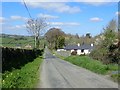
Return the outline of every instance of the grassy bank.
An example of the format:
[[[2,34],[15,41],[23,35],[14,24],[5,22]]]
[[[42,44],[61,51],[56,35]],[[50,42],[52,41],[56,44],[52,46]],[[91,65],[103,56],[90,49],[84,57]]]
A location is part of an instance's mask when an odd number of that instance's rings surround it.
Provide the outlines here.
[[[62,56],[55,51],[56,50],[51,50],[51,53],[57,57],[64,60],[66,57]]]
[[[117,73],[113,73],[113,71],[118,71],[118,65],[112,64],[110,64],[106,65],[99,61],[95,60],[92,59],[87,56],[70,56],[66,58],[64,58],[62,57],[62,59],[63,59],[71,63],[76,65],[87,69],[96,73],[104,75],[110,75],[111,79],[116,82],[120,81],[120,72],[119,74]],[[61,56],[58,57],[61,58],[61,57]]]
[[[42,57],[39,57],[34,60],[35,61],[30,62],[24,66],[20,69],[16,69],[11,72],[6,72],[2,74],[2,88],[34,88],[39,79],[38,80],[39,76],[39,67],[42,62]]]
[[[78,66],[80,66],[87,69],[99,74],[106,74],[110,72],[111,71],[113,71],[118,70],[118,66],[116,65],[105,65],[99,61],[95,60],[92,59],[87,56],[70,56],[64,59],[64,60],[68,61]]]
[[[117,72],[118,70],[118,65],[116,64],[110,64],[106,65],[101,62],[97,60],[94,60],[87,56],[71,56],[67,57],[67,58],[60,55],[54,52],[54,53],[57,57],[69,62],[76,65],[87,69],[93,72],[104,75],[109,75],[113,81],[117,82],[119,80],[120,82],[120,72],[119,74],[117,73],[113,73],[113,71]]]

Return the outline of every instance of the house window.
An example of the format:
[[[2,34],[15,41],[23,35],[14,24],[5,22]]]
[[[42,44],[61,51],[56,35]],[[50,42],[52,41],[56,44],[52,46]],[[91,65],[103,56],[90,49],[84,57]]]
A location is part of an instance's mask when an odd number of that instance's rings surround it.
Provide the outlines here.
[[[77,49],[74,49],[74,51],[77,51]]]
[[[84,52],[84,49],[82,49],[81,52]]]

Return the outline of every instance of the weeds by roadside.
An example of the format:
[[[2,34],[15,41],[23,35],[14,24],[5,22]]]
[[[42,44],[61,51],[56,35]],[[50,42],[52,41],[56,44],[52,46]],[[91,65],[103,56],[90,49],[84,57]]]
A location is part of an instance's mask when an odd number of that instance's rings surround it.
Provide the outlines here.
[[[118,71],[118,65],[116,64],[110,64],[106,65],[101,62],[97,60],[94,60],[87,56],[70,56],[66,58],[66,57],[61,56],[56,53],[55,54],[57,57],[69,62],[76,65],[87,69],[96,73],[106,75],[110,75],[110,76],[113,80],[114,81],[118,82],[116,81],[120,80],[120,73],[118,74],[119,73],[115,74],[111,73],[114,71]]]
[[[69,61],[69,62],[81,67],[85,68],[96,73],[105,75],[109,74],[114,81],[118,81],[120,78],[120,73],[115,74],[111,73],[114,71],[118,71],[118,65],[112,64],[110,64],[106,65],[99,61],[95,60],[92,59],[87,56],[70,56],[66,58],[63,60]]]
[[[105,74],[109,68],[105,65],[104,66],[101,62],[93,60],[86,56],[71,56],[64,59],[64,60],[68,61],[78,66],[80,66],[87,69],[99,74]]]
[[[39,57],[34,60],[34,61],[27,64],[20,69],[16,69],[11,72],[6,72],[2,74],[2,88],[33,88],[36,84],[38,81],[39,71],[39,67],[42,62],[42,57]]]

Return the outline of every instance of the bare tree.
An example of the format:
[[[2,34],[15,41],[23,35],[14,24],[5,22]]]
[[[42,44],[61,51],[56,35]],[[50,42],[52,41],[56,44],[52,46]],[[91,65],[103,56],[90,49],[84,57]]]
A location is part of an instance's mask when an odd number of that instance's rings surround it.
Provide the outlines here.
[[[39,48],[39,43],[40,35],[42,35],[45,30],[47,26],[47,24],[46,19],[42,18],[38,18],[36,19],[29,19],[26,26],[29,33],[31,33],[34,37],[34,46],[35,48]]]

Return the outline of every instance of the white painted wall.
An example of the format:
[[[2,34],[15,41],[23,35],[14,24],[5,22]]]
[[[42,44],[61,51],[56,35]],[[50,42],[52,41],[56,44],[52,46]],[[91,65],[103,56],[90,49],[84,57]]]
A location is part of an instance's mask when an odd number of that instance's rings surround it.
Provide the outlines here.
[[[71,51],[71,54],[74,50],[73,48]]]
[[[77,55],[79,55],[86,54],[84,55],[90,54],[89,50],[87,49],[85,49],[84,52],[81,52],[81,50],[77,50]]]
[[[85,49],[84,52],[85,54],[89,54],[89,50],[87,49]]]
[[[80,49],[80,53],[79,51],[78,55],[83,55],[84,53],[83,51],[82,53]]]
[[[77,50],[77,55],[81,55],[86,54],[84,55],[90,54],[89,50],[87,49],[85,49],[84,52],[81,52],[81,50]],[[71,53],[75,50],[73,49],[72,51],[71,49]]]
[[[81,50],[77,50],[77,55],[81,55]]]
[[[67,50],[61,49],[57,49],[57,51],[65,51]]]

